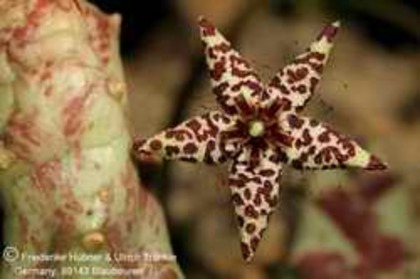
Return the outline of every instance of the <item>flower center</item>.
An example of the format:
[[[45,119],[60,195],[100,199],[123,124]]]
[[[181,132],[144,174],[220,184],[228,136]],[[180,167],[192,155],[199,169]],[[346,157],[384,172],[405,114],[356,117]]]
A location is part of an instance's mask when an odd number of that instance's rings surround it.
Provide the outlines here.
[[[260,137],[264,135],[265,131],[265,125],[263,121],[259,120],[254,120],[250,122],[248,128],[248,132],[251,137]]]

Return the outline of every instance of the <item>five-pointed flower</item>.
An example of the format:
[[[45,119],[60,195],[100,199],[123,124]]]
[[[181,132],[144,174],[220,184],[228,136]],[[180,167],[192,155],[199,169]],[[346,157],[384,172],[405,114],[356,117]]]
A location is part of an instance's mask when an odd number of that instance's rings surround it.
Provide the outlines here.
[[[218,163],[229,161],[230,169],[228,182],[241,236],[241,247],[244,259],[250,261],[267,226],[269,217],[279,201],[279,180],[284,165],[289,164],[298,169],[320,169],[340,167],[360,167],[371,170],[387,168],[378,159],[361,148],[356,142],[315,120],[301,116],[298,113],[312,96],[332,47],[332,40],[340,26],[338,22],[326,26],[307,51],[295,58],[293,62],[281,69],[268,85],[262,83],[247,61],[239,55],[211,23],[201,17],[199,23],[201,36],[205,47],[205,54],[210,73],[212,88],[221,109],[187,120],[176,127],[164,131],[146,140],[135,140],[134,151],[139,157],[150,156],[162,156],[168,159],[178,159],[195,162]]]

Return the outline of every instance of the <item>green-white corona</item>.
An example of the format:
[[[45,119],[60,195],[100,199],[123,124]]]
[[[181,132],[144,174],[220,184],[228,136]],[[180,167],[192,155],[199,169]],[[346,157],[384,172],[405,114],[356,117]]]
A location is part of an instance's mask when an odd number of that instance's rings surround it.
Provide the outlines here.
[[[249,127],[248,131],[250,136],[253,137],[260,137],[264,135],[265,131],[265,126],[263,121],[259,120],[254,120],[249,123]]]

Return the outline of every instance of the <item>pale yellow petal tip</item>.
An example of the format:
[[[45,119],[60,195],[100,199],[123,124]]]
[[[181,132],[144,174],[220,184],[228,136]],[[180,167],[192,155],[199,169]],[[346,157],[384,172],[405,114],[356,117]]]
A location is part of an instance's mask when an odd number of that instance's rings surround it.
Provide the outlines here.
[[[96,251],[102,248],[105,244],[106,240],[104,235],[100,232],[90,232],[83,237],[82,242],[82,246],[88,251]]]

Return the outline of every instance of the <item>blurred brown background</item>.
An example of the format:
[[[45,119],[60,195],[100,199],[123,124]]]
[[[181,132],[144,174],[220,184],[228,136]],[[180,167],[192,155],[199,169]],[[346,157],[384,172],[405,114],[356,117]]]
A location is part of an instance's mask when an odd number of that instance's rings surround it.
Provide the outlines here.
[[[303,113],[334,124],[340,131],[356,136],[365,147],[389,163],[390,171],[386,173],[367,173],[357,170],[342,170],[311,172],[286,171],[282,181],[281,203],[259,248],[253,264],[245,264],[241,259],[238,238],[226,183],[226,166],[213,167],[177,162],[166,163],[162,166],[140,165],[139,170],[144,181],[160,199],[166,211],[174,251],[188,278],[420,278],[420,54],[419,50],[420,34],[419,1],[390,0],[376,1],[344,0],[266,0],[262,1],[226,0],[156,0],[152,1],[96,0],[94,2],[107,12],[117,12],[123,14],[122,49],[130,94],[131,118],[135,133],[147,137],[192,115],[200,114],[216,107],[209,84],[196,25],[197,15],[204,15],[215,23],[266,80],[295,55],[303,51],[325,24],[340,18],[342,25],[332,57],[326,69],[316,96]]]

